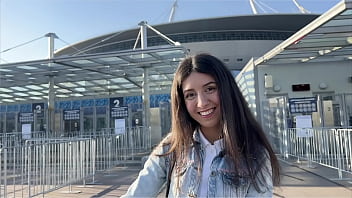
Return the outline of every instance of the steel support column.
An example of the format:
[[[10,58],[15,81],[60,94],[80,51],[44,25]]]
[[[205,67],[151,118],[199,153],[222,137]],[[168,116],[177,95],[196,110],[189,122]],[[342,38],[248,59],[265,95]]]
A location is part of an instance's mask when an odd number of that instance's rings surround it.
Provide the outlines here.
[[[144,71],[143,76],[142,92],[143,96],[142,95],[143,103],[143,125],[147,128],[151,127],[150,126],[150,100],[149,81],[149,70],[148,65],[144,65],[143,67]],[[139,23],[140,27],[141,41],[141,49],[146,49],[147,47],[147,28],[146,23],[147,22],[143,21]],[[144,54],[142,54],[142,58],[144,58]]]
[[[48,118],[47,125],[47,129],[49,133],[54,133],[55,131],[55,126],[54,122],[55,118],[55,98],[54,81],[54,77],[55,76],[51,75],[49,77],[49,81],[48,100],[48,111],[47,120]],[[57,38],[58,38],[55,33],[49,33],[44,36],[48,37],[49,47],[49,55],[48,59],[50,59],[54,58],[54,39]],[[51,62],[50,64],[49,62],[48,67],[52,67],[53,66]]]

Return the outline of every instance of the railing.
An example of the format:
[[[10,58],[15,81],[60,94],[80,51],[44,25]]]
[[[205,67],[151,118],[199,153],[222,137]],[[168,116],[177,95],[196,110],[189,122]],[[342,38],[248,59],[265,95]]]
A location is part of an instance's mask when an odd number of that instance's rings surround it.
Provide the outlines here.
[[[123,134],[115,134],[114,130],[108,129],[96,134],[88,135],[84,133],[76,135],[72,137],[58,137],[40,132],[31,134],[31,137],[26,137],[19,133],[4,134],[0,135],[0,144],[3,146],[0,149],[0,197],[31,197],[41,195],[64,186],[69,186],[71,191],[71,184],[81,182],[85,184],[90,182],[95,183],[95,175],[97,171],[104,171],[120,163],[124,163],[129,160],[133,159],[135,153],[144,152],[149,152],[151,148],[150,137],[150,129],[142,128],[128,128]]]
[[[292,156],[297,157],[298,161],[302,159],[307,160],[309,163],[314,162],[336,169],[338,172],[338,179],[343,179],[343,174],[352,175],[352,129],[328,129],[322,128],[318,129],[312,128],[303,129],[295,128],[291,128],[285,130],[282,135],[282,148],[281,152],[285,157]]]

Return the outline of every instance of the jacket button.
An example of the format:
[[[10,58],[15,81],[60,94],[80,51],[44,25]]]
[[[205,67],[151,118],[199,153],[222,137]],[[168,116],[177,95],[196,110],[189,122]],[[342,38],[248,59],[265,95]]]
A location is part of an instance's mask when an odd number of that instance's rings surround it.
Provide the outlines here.
[[[216,177],[216,172],[214,171],[212,171],[210,176],[214,177],[215,175]]]
[[[193,198],[198,197],[193,193],[195,192],[191,192],[191,194],[190,192],[188,196],[191,197],[195,197]]]

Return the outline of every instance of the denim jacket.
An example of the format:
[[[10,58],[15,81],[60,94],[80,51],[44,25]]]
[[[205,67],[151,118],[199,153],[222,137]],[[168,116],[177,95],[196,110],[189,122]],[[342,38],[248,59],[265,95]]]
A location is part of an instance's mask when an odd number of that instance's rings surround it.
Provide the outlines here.
[[[257,191],[248,177],[239,175],[233,168],[230,168],[229,158],[221,153],[213,159],[211,166],[211,174],[208,181],[208,197],[272,197],[273,193],[273,188],[271,174],[271,169],[270,160],[266,158],[266,166],[262,169],[264,178],[257,176],[258,184],[264,184],[260,188],[260,192]],[[156,197],[165,185],[167,178],[167,174],[169,167],[169,161],[168,157],[161,157],[154,155],[165,153],[167,148],[159,145],[149,157],[139,175],[129,188],[126,194],[121,197]],[[171,176],[170,191],[168,197],[197,197],[200,182],[200,178],[198,166],[202,166],[203,157],[202,153],[203,149],[200,143],[199,133],[196,129],[193,136],[196,145],[192,145],[185,165],[186,166],[180,167],[175,166]],[[197,154],[199,151],[200,155]]]

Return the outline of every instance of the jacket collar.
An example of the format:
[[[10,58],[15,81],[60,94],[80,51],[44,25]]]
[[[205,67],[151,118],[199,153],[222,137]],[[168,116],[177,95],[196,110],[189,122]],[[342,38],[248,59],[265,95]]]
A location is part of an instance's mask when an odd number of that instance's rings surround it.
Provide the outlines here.
[[[193,138],[194,142],[201,143],[200,136],[199,132],[200,134],[199,128],[196,128],[193,133]]]

